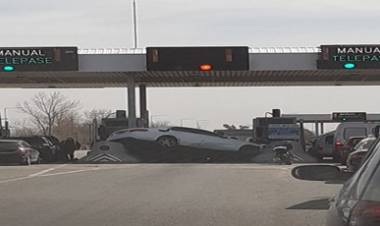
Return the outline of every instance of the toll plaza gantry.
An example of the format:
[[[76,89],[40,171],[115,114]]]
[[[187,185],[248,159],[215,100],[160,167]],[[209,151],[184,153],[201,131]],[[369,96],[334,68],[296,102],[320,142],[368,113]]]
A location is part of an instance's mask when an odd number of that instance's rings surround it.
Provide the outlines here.
[[[140,88],[140,118],[144,119],[146,127],[148,118],[146,91],[147,87],[194,87],[217,86],[351,86],[380,85],[380,45],[324,45],[314,48],[257,48],[222,46],[224,47],[150,47],[146,49],[101,49],[87,50],[74,47],[32,47],[0,48],[0,88],[85,88],[128,87],[128,127],[136,127],[136,87]]]

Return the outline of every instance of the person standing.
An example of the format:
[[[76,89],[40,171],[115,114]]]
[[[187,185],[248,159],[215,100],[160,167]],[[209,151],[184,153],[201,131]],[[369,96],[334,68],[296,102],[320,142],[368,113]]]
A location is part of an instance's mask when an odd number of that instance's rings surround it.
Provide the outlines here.
[[[69,158],[69,160],[73,161],[74,159],[74,155],[76,148],[76,144],[73,138],[71,137],[70,137],[66,139],[65,144],[66,153]]]

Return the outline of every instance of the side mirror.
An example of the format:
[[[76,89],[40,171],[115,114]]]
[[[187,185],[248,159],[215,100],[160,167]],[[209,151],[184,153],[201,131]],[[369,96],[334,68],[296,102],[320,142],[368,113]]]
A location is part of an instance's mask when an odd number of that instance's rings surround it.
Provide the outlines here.
[[[342,174],[340,168],[336,167],[337,166],[325,165],[304,165],[306,166],[301,166],[295,167],[292,171],[292,176],[297,179],[303,180],[316,181],[324,181],[341,180],[342,178]]]

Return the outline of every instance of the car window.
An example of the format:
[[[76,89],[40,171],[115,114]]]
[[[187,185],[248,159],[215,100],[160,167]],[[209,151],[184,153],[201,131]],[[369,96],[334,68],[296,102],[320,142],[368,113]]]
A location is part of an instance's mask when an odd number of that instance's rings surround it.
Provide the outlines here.
[[[192,133],[205,135],[214,136],[218,137],[219,136],[214,133],[208,131],[196,129],[190,128],[173,127],[170,129],[173,131],[178,131]]]
[[[350,137],[359,136],[365,136],[363,137],[367,136],[367,129],[365,128],[355,127],[351,127],[353,128],[345,128],[344,131],[344,137],[347,141]]]
[[[0,142],[0,152],[3,151],[7,151],[11,149],[16,149],[18,147],[18,143],[16,142]]]

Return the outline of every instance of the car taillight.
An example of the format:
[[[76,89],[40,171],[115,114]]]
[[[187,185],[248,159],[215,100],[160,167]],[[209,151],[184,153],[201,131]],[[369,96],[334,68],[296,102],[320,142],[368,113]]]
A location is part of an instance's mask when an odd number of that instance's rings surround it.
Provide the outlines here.
[[[380,202],[372,201],[359,201],[352,211],[349,223],[349,226],[376,226],[380,225]]]
[[[344,145],[341,141],[337,140],[335,144],[335,150],[340,151],[342,148],[343,150]]]

